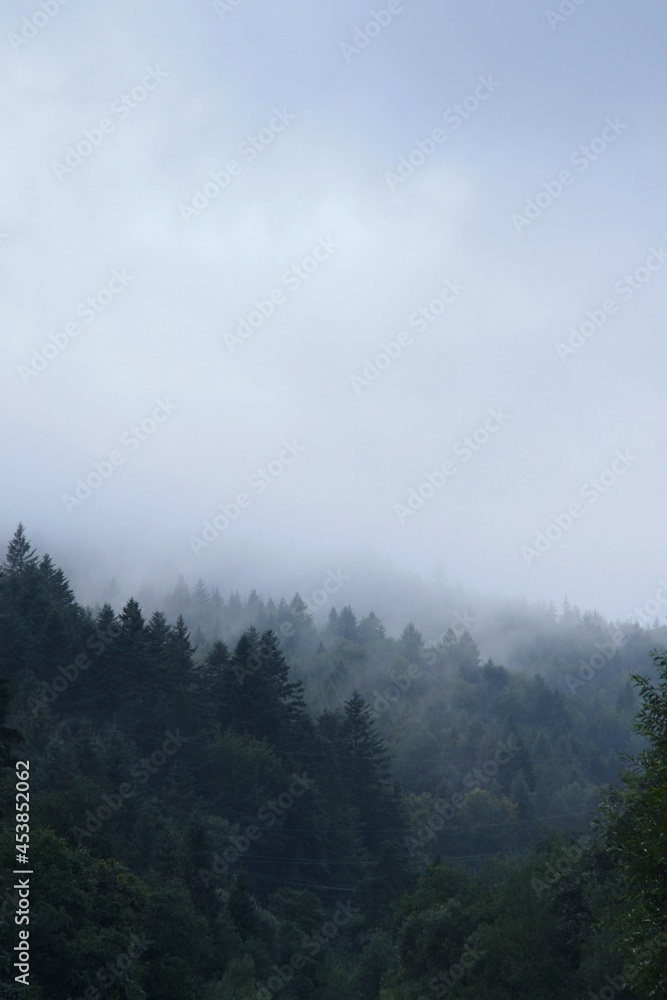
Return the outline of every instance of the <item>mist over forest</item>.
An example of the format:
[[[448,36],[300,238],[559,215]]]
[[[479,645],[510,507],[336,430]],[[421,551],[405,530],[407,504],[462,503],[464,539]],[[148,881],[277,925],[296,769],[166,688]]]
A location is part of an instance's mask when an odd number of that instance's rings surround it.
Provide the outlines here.
[[[610,988],[627,997],[658,997],[664,968],[661,795],[667,671],[664,624],[608,621],[596,611],[479,597],[440,580],[426,586],[391,580],[385,601],[400,584],[437,635],[426,638],[411,619],[390,632],[376,611],[355,612],[342,570],[331,570],[312,593],[272,599],[184,579],[125,598],[117,580],[93,607],[78,602],[69,581],[48,553],[37,553],[20,523],[9,541],[1,570],[0,789],[8,818],[16,786],[16,826],[4,821],[1,853],[8,870],[13,863],[40,866],[40,893],[29,902],[32,867],[5,892],[0,909],[0,960],[15,983],[4,995],[96,1000],[107,987],[120,997],[267,1000],[274,996],[409,1000],[425,997],[603,997]],[[509,653],[510,665],[482,651],[476,637]]]
[[[385,0],[314,5],[301,0],[8,1],[0,11],[0,129],[4,138],[0,206],[1,385],[3,502],[0,536],[0,1000],[665,1000],[667,993],[667,569],[664,550],[667,207],[665,3],[612,0]]]

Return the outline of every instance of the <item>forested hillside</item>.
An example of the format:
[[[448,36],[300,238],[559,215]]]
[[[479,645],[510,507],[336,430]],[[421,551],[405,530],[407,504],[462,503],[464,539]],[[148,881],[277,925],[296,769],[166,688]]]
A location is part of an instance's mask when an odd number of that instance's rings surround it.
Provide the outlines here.
[[[132,598],[121,607],[82,607],[51,557],[35,553],[21,525],[10,542],[0,580],[2,671],[0,714],[3,890],[0,935],[4,998],[156,1000],[339,1000],[432,1000],[443,996],[481,1000],[663,996],[666,914],[652,896],[639,904],[635,886],[653,879],[654,868],[633,872],[620,848],[638,830],[625,820],[627,791],[603,792],[619,782],[625,752],[664,773],[664,749],[648,754],[665,700],[653,687],[662,667],[649,656],[665,637],[665,628],[615,623],[565,607],[559,616],[549,608],[514,670],[481,656],[470,628],[443,623],[441,641],[428,645],[412,623],[392,638],[373,612],[359,618],[351,606],[332,607],[320,627],[299,595],[277,604],[199,582],[191,593],[183,583],[159,610],[146,611]],[[30,922],[31,986],[15,983],[14,799],[15,761],[30,760],[30,847],[33,876]],[[630,891],[638,907],[632,934],[620,930]],[[653,706],[652,724],[632,725],[643,700]],[[664,805],[664,793],[644,806],[648,816]],[[649,676],[642,687],[630,679],[636,673]]]

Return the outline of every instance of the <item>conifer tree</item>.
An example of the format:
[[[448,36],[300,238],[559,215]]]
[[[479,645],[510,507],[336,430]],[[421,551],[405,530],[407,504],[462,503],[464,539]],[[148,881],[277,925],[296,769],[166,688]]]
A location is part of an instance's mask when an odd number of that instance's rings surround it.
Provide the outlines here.
[[[396,838],[401,830],[404,820],[400,799],[387,781],[389,758],[384,742],[377,732],[370,707],[356,689],[349,701],[345,703],[342,731],[342,741],[345,757],[343,761],[352,802],[359,817],[365,846],[376,851],[383,841]]]
[[[224,704],[225,690],[225,673],[229,668],[231,661],[230,653],[226,644],[221,640],[215,640],[207,655],[199,673],[199,688],[202,705],[202,715],[208,719],[211,726],[221,723],[225,716],[226,709]]]
[[[358,626],[356,617],[351,607],[348,605],[341,610],[338,620],[338,634],[348,641],[358,641]]]
[[[7,573],[19,574],[29,567],[34,567],[37,563],[35,552],[27,538],[23,524],[19,523],[18,527],[8,545],[4,569]]]
[[[223,702],[228,724],[261,740],[265,739],[281,749],[292,746],[299,734],[303,734],[306,718],[302,682],[290,682],[289,667],[283,655],[276,634],[268,629],[259,639],[255,628],[250,628],[243,635],[235,648],[231,663],[223,669]]]
[[[366,618],[362,619],[359,623],[358,630],[359,641],[364,643],[382,640],[385,636],[385,627],[375,613],[371,611]]]
[[[339,635],[339,616],[335,607],[330,610],[327,621],[326,632],[333,637]]]

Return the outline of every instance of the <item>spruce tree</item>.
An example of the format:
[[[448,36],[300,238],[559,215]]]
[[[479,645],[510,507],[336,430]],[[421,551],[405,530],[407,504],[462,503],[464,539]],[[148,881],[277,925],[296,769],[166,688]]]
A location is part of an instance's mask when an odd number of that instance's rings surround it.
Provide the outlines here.
[[[281,751],[288,751],[301,741],[308,738],[311,728],[303,700],[303,683],[289,681],[289,667],[283,655],[276,635],[269,629],[260,638],[252,626],[241,636],[229,663],[223,667],[220,689],[222,725],[229,726],[258,740],[266,740]]]
[[[26,537],[24,525],[20,522],[8,545],[4,569],[7,573],[20,574],[27,568],[36,566],[37,562],[35,551]]]
[[[358,641],[358,626],[356,617],[351,607],[348,605],[341,610],[338,620],[338,634],[348,641]]]
[[[376,850],[383,841],[397,838],[403,826],[404,820],[400,798],[387,780],[389,757],[384,742],[377,732],[370,707],[357,690],[345,705],[342,729],[342,741],[344,756],[342,763],[345,768],[352,802],[357,811],[365,844],[369,849]]]

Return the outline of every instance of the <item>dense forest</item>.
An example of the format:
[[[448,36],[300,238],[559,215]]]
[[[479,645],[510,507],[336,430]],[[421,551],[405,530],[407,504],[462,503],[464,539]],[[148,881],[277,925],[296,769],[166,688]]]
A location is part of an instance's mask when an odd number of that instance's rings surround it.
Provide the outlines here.
[[[410,621],[393,637],[378,616],[329,602],[319,625],[300,594],[276,603],[200,580],[190,589],[183,581],[153,609],[134,599],[89,608],[78,603],[67,578],[47,554],[37,555],[20,524],[9,543],[1,577],[0,778],[3,882],[0,903],[1,998],[44,1000],[433,1000],[444,997],[484,1000],[567,1000],[667,996],[667,692],[666,627],[608,621],[567,605],[530,607],[530,639],[514,645],[511,669],[481,655],[470,625],[443,617],[440,640],[428,643]],[[30,761],[30,985],[16,981],[15,803],[17,762]],[[487,622],[478,622],[486,648],[493,639]]]

